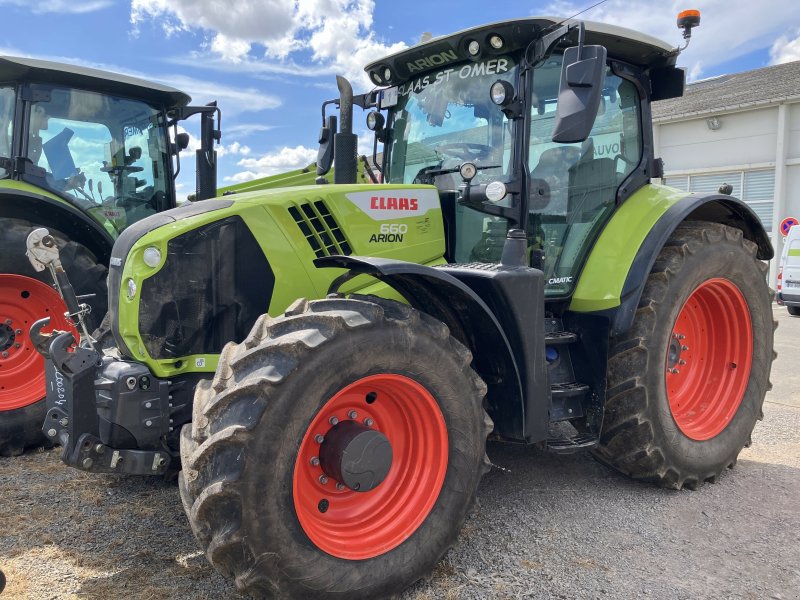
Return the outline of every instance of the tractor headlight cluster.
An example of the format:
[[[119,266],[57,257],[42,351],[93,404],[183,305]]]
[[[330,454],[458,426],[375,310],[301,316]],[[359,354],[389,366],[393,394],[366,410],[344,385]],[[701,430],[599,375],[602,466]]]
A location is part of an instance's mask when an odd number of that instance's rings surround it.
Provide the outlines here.
[[[485,194],[488,200],[493,202],[497,202],[503,199],[507,194],[507,190],[505,184],[498,181],[489,183],[486,187]]]
[[[154,268],[158,266],[161,261],[161,251],[157,247],[151,246],[144,250],[143,255],[143,260],[145,264],[149,267]]]
[[[127,278],[127,295],[129,300],[132,300],[135,296],[137,291],[137,287],[136,282],[131,278]]]

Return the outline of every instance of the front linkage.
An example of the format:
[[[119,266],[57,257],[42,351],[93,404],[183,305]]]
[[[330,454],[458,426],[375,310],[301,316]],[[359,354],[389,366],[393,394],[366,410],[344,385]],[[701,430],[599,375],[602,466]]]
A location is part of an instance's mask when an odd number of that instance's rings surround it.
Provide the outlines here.
[[[173,429],[173,415],[186,407],[173,405],[173,392],[179,391],[184,386],[155,378],[146,366],[105,355],[96,348],[94,340],[86,331],[83,319],[87,311],[75,294],[61,265],[57,245],[46,229],[37,229],[30,234],[27,241],[29,260],[39,272],[49,267],[57,287],[69,310],[65,317],[84,333],[79,345],[73,332],[55,331],[43,334],[50,321],[49,317],[38,320],[31,327],[30,336],[37,350],[45,359],[47,414],[42,429],[46,436],[62,445],[62,462],[85,471],[149,475],[163,474],[173,469],[179,460],[177,449],[171,448],[167,441]]]

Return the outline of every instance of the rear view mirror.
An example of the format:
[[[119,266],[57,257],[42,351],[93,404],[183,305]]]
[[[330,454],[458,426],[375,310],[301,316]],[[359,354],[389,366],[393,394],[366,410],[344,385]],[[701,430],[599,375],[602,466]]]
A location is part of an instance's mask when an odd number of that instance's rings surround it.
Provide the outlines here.
[[[567,143],[582,142],[588,137],[594,123],[602,94],[607,52],[605,47],[597,45],[584,45],[569,48],[565,51],[563,59],[556,115],[552,141],[559,143]]]
[[[324,127],[321,128],[319,139],[319,146],[316,172],[318,176],[323,176],[329,172],[333,164],[334,156],[334,136],[337,130],[337,118],[333,115],[328,116]]]

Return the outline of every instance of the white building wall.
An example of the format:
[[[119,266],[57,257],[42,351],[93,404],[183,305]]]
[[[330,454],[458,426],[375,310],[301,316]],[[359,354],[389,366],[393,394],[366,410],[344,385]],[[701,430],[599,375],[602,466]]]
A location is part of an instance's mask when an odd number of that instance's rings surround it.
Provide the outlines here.
[[[665,122],[654,125],[655,154],[663,159],[666,176],[700,175],[728,171],[774,170],[776,187],[773,201],[774,223],[779,223],[784,217],[791,216],[800,219],[800,102],[780,108],[776,106],[709,115],[684,120]],[[775,226],[770,234],[778,258],[782,249],[782,237]],[[770,265],[770,284],[774,287],[777,280],[777,257]],[[711,130],[706,121],[713,116],[718,119],[721,126],[716,130]]]
[[[777,107],[738,113],[715,115],[722,126],[716,131],[710,130],[706,122],[711,115],[684,121],[671,122],[662,124],[660,128],[660,156],[664,161],[665,171],[669,173],[746,164],[770,163],[774,161],[776,144]]]

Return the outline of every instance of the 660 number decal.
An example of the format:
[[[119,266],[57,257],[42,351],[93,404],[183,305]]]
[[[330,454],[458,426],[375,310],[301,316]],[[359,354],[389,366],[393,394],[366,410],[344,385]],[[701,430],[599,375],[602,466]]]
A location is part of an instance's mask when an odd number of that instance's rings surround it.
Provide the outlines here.
[[[395,223],[385,223],[380,225],[379,233],[373,233],[370,238],[369,243],[402,242],[404,237],[408,230],[408,225]]]

